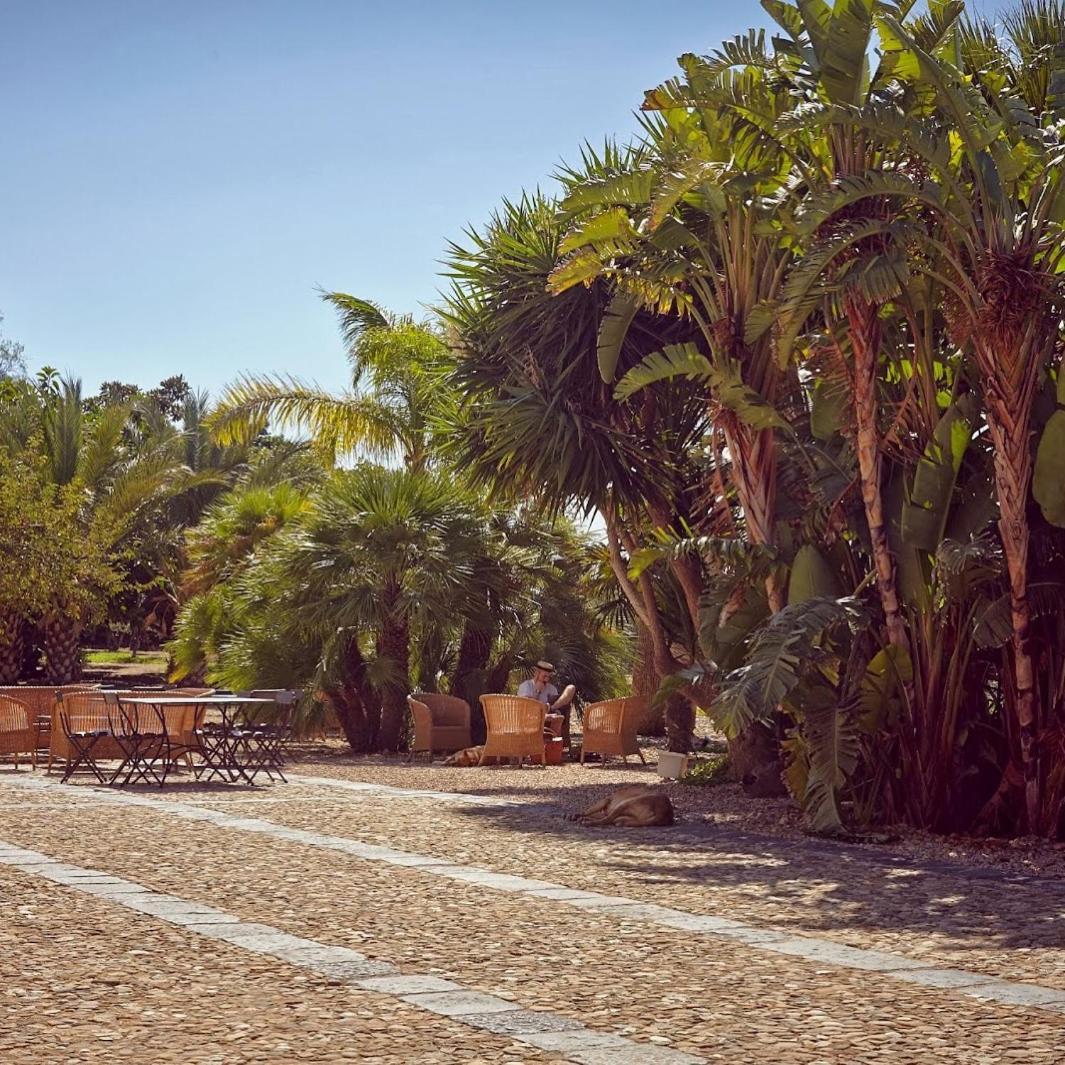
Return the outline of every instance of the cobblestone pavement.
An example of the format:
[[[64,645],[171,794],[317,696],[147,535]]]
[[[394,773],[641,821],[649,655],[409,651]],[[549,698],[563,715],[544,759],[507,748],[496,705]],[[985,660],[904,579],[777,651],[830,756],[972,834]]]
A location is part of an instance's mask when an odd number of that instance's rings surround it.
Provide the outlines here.
[[[623,1062],[938,1063],[1060,1062],[1065,1059],[1065,1013],[1052,988],[1065,989],[1064,895],[1060,884],[901,866],[810,844],[781,845],[726,832],[586,830],[562,819],[555,783],[565,776],[501,773],[490,776],[489,802],[357,788],[361,780],[433,789],[433,768],[384,779],[357,766],[326,770],[306,767],[318,779],[255,789],[184,785],[124,791],[46,784],[44,775],[0,769],[0,948],[0,1062],[124,1061],[205,1063],[311,1061],[450,1062]],[[663,925],[660,917],[677,913],[742,922],[749,941]],[[1042,1005],[974,998],[993,978],[1042,987]],[[902,982],[905,964],[983,974],[950,988]],[[899,958],[895,972],[859,969],[872,950]],[[581,891],[624,897],[618,903],[582,908]],[[804,949],[820,941],[857,948],[851,955]],[[495,872],[573,889],[522,887]],[[797,944],[802,956],[770,950],[777,943]]]

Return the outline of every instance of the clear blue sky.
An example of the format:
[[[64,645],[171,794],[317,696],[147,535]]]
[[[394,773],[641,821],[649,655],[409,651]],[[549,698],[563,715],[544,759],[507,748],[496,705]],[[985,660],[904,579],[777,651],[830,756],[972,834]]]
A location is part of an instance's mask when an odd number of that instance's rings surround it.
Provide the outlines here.
[[[148,386],[175,372],[214,392],[243,370],[295,372],[333,388],[344,384],[344,366],[331,312],[316,299],[315,287],[345,290],[401,311],[419,311],[439,290],[438,263],[449,240],[484,220],[500,198],[543,183],[582,140],[630,134],[643,90],[672,75],[682,51],[703,51],[765,19],[756,0],[664,4],[633,0],[540,0],[534,3],[276,0],[98,0],[9,2],[4,5],[0,100],[0,310],[4,334],[24,343],[32,370],[46,363],[82,376],[88,389],[116,377]]]

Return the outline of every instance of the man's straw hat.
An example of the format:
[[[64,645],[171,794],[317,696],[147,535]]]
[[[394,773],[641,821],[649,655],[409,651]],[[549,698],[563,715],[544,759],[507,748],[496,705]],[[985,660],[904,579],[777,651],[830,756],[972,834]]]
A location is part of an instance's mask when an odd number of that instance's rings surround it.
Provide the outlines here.
[[[535,665],[538,670],[542,670],[552,674],[555,670],[555,666],[550,662],[542,659],[537,661]]]

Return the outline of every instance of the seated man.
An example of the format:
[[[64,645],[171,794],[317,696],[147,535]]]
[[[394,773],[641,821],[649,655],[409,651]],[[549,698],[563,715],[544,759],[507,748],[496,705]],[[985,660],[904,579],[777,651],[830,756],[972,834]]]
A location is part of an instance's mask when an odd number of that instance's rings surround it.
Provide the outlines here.
[[[540,659],[535,666],[532,678],[520,683],[516,694],[521,697],[532,698],[547,705],[550,711],[559,710],[569,705],[575,695],[575,687],[569,684],[560,695],[557,689],[551,682],[555,669],[552,663]]]
[[[566,748],[569,746],[569,709],[576,690],[574,685],[567,685],[560,695],[557,689],[551,682],[554,671],[553,663],[540,659],[536,664],[532,678],[521,683],[516,693],[523,697],[532,698],[546,705],[548,712],[545,719],[545,740],[549,740],[553,737],[561,737]]]

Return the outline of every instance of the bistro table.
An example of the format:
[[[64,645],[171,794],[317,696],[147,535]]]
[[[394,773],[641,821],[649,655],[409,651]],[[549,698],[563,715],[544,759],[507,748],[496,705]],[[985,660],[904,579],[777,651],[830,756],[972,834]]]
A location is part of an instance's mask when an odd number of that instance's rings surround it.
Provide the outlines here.
[[[269,754],[258,741],[257,733],[247,725],[247,714],[250,708],[276,706],[274,699],[231,695],[184,696],[161,696],[125,697],[120,700],[120,706],[149,707],[157,714],[165,735],[168,754],[173,749],[187,749],[199,755],[201,763],[193,768],[197,776],[209,780],[216,776],[231,782],[242,781],[252,785],[259,770],[269,769]],[[186,723],[187,734],[175,737],[170,734],[173,718],[167,711],[171,708],[189,708],[195,711],[191,722]],[[208,710],[217,711],[219,721],[206,721]]]

